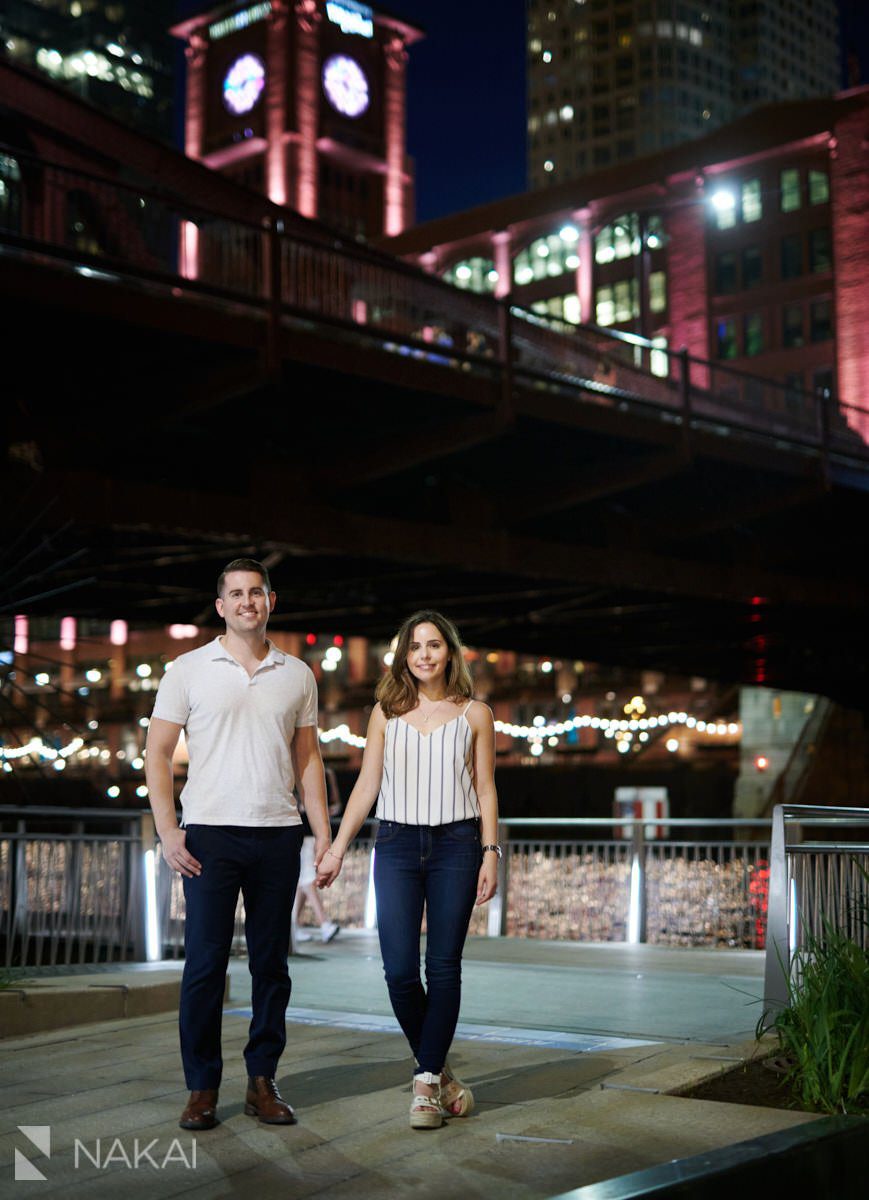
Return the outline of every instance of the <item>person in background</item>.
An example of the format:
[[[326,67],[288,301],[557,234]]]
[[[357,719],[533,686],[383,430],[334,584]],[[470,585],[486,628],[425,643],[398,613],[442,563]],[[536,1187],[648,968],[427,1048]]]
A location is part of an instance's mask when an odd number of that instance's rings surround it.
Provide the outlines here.
[[[303,807],[300,803],[299,807],[305,835],[302,846],[299,882],[297,888],[293,914],[293,943],[311,941],[314,935],[307,929],[299,928],[298,923],[305,905],[309,904],[320,927],[320,936],[323,943],[331,942],[340,933],[340,925],[328,918],[316,886],[315,841]],[[341,812],[341,804],[335,771],[330,767],[325,767],[329,818],[335,817]]]
[[[415,1058],[410,1124],[415,1130],[441,1127],[448,1116],[465,1116],[473,1109],[472,1089],[454,1076],[446,1060],[460,1012],[462,952],[473,908],[488,901],[497,889],[497,799],[494,781],[495,736],[492,710],[472,698],[472,685],[456,626],[441,614],[427,609],[410,615],[399,630],[392,663],[376,689],[377,704],[370,718],[361,770],[333,844],[318,863],[318,887],[331,886],[341,869],[344,854],[376,800],[379,825],[375,843],[374,876],[380,944],[391,1005]],[[426,917],[425,987],[420,976],[420,940],[423,911]]]

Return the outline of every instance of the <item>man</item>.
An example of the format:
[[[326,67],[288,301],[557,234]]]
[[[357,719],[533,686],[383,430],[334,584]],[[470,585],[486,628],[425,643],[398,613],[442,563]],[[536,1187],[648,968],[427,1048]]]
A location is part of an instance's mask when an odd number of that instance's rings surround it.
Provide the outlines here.
[[[311,670],[301,661],[278,650],[264,635],[276,598],[265,567],[253,559],[236,559],[226,566],[218,579],[216,606],[227,632],[204,646],[179,656],[161,680],[147,737],[146,772],[150,801],[165,861],[182,875],[186,903],[185,959],[180,1006],[181,1053],[190,1098],[179,1123],[183,1129],[213,1129],[222,1072],[221,1025],[224,988],[239,889],[244,897],[246,936],[252,980],[252,1018],[244,1054],[248,1076],[245,1112],[268,1124],[295,1124],[293,1109],[281,1098],[274,1080],[286,1039],[285,1014],[291,991],[287,960],[293,902],[298,877],[302,827],[292,791],[297,785],[315,837],[315,859],[318,864],[331,841],[317,728],[317,687]],[[179,828],[175,814],[172,757],[183,727],[189,754],[188,780],[181,794],[183,822]]]

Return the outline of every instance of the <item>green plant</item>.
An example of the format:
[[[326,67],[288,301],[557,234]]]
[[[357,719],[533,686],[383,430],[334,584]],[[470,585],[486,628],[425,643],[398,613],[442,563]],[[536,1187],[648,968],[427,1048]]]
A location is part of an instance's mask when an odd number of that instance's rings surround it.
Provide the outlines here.
[[[766,1013],[758,1025],[758,1035],[773,1027],[790,1067],[786,1079],[797,1089],[804,1106],[832,1113],[855,1111],[869,1095],[869,952],[825,917],[820,936],[810,935],[791,961],[788,977],[788,1005],[769,1021]],[[866,901],[861,899],[857,912],[857,920],[867,924]],[[868,883],[869,875],[860,868]]]

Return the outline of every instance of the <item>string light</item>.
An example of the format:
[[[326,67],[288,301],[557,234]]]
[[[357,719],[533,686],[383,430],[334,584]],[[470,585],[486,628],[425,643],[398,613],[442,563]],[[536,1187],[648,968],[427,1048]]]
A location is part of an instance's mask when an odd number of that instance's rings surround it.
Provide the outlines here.
[[[736,736],[741,733],[741,723],[705,722],[686,713],[675,711],[637,720],[612,719],[583,715],[547,724],[546,718],[539,714],[533,718],[532,725],[520,725],[494,720],[495,731],[515,739],[531,742],[530,750],[536,757],[543,753],[543,740],[550,746],[557,746],[560,739],[570,732],[584,728],[600,730],[606,739],[616,739],[621,752],[627,752],[636,734],[640,742],[647,742],[649,738],[648,730],[665,729],[677,725],[683,725],[711,737]],[[319,730],[320,741],[326,744],[336,740],[357,748],[364,748],[367,740],[364,736],[352,734],[345,723],[330,730]]]

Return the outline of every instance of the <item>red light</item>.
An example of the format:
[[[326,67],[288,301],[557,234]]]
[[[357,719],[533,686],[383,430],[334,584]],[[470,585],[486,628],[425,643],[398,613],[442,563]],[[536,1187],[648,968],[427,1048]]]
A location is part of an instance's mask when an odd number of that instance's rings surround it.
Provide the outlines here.
[[[338,647],[342,647],[344,643],[344,637],[341,635],[335,635],[333,639],[333,644]]]
[[[312,633],[308,633],[306,636],[306,644],[310,646],[315,644],[317,640],[316,634]]]
[[[769,765],[769,761],[767,757],[763,755],[757,755],[753,761],[757,771],[762,772],[766,770]]]

